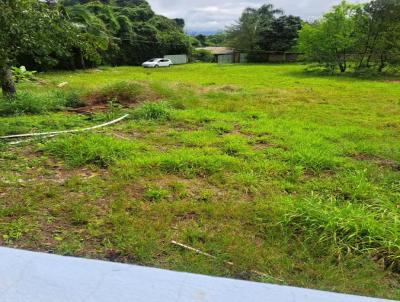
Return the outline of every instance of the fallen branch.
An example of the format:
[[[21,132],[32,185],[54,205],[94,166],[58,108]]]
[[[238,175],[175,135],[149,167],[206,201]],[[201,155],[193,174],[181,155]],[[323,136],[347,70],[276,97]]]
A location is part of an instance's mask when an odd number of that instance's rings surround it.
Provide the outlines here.
[[[37,133],[33,133],[21,134],[4,136],[0,137],[0,139],[9,139],[22,138],[31,137],[44,136],[48,137],[49,136],[53,136],[61,134],[70,133],[83,132],[92,130],[105,127],[119,122],[125,119],[130,115],[128,114],[125,115],[112,121],[99,125],[81,129],[68,130],[58,131],[49,132]]]
[[[213,259],[217,259],[217,257],[208,253],[204,252],[200,250],[178,242],[174,241],[171,241],[172,244],[188,250],[192,251],[196,253]],[[282,279],[279,279],[274,277],[269,274],[264,273],[256,270],[251,270],[251,272],[262,277],[265,277],[273,279],[277,281],[284,282]],[[233,262],[229,261],[224,261],[224,263],[229,265],[231,266],[235,266],[235,264]]]

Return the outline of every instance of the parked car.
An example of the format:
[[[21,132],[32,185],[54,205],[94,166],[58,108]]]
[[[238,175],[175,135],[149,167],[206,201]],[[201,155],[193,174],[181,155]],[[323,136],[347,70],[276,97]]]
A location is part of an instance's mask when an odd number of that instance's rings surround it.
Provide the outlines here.
[[[149,60],[143,63],[142,66],[146,68],[152,68],[165,67],[169,67],[173,65],[172,61],[168,59],[159,58],[156,58]]]

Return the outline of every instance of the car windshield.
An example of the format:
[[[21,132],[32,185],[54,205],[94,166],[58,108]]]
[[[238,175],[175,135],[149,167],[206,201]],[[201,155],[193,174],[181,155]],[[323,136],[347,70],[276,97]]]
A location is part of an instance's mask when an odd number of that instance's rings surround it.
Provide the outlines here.
[[[159,60],[157,59],[152,59],[147,62],[155,62]]]

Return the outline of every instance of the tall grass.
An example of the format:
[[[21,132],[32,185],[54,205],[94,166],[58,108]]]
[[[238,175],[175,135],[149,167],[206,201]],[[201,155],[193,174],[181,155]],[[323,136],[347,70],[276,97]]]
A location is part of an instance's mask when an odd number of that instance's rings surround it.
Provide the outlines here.
[[[53,92],[44,94],[33,94],[25,92],[20,92],[12,97],[0,97],[0,115],[3,116],[11,115],[30,114],[39,114],[44,112],[53,111],[58,111],[64,108],[66,104],[66,99],[64,94],[62,93]]]
[[[285,218],[281,223],[290,227],[291,231],[300,232],[304,236],[306,241],[312,241],[327,245],[333,245],[337,252],[337,255],[344,255],[349,253],[368,254],[385,260],[387,266],[393,266],[396,270],[400,269],[400,215],[393,212],[379,212],[372,206],[361,204],[355,204],[350,202],[338,204],[334,199],[326,200],[317,196],[294,202],[289,208],[285,208],[286,213]]]
[[[41,150],[64,160],[70,165],[75,167],[82,166],[86,164],[93,164],[102,167],[107,167],[119,160],[128,158],[134,155],[140,147],[138,144],[132,141],[127,141],[97,134],[82,134],[78,135],[69,135],[48,141]]]
[[[171,117],[171,108],[169,104],[165,102],[161,102],[157,103],[145,103],[136,109],[133,113],[134,119],[151,120],[166,121],[170,119]]]

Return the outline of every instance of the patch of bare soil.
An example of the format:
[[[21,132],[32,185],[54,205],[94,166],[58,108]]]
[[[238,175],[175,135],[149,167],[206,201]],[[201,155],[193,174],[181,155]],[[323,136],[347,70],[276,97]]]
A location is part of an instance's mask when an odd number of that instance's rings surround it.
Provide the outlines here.
[[[240,92],[242,89],[233,85],[226,85],[222,86],[213,86],[201,87],[200,92],[203,93],[218,92],[233,93]]]
[[[34,150],[32,147],[28,146],[24,148],[16,148],[12,149],[14,153],[19,155],[19,160],[24,162],[22,163],[26,165],[26,169],[22,172],[16,172],[15,176],[19,178],[22,185],[26,183],[49,183],[64,184],[69,179],[73,177],[77,177],[80,179],[90,179],[98,176],[103,177],[108,176],[108,171],[103,169],[99,169],[95,167],[86,167],[71,169],[66,168],[63,162],[60,162],[50,157],[45,157],[41,160],[37,161],[42,157],[42,153]]]
[[[372,162],[378,165],[378,166],[391,169],[395,171],[400,171],[400,162],[397,162],[393,160],[381,158],[377,156],[367,154],[363,153],[358,153],[360,154],[353,155],[352,157],[358,160],[363,161],[367,161]]]
[[[123,82],[114,84],[92,92],[84,96],[83,99],[85,106],[73,109],[71,110],[78,113],[90,113],[100,111],[104,111],[108,109],[110,105],[110,102],[116,103],[124,107],[131,107],[143,102],[160,100],[162,96],[151,88],[147,83],[137,82]]]

